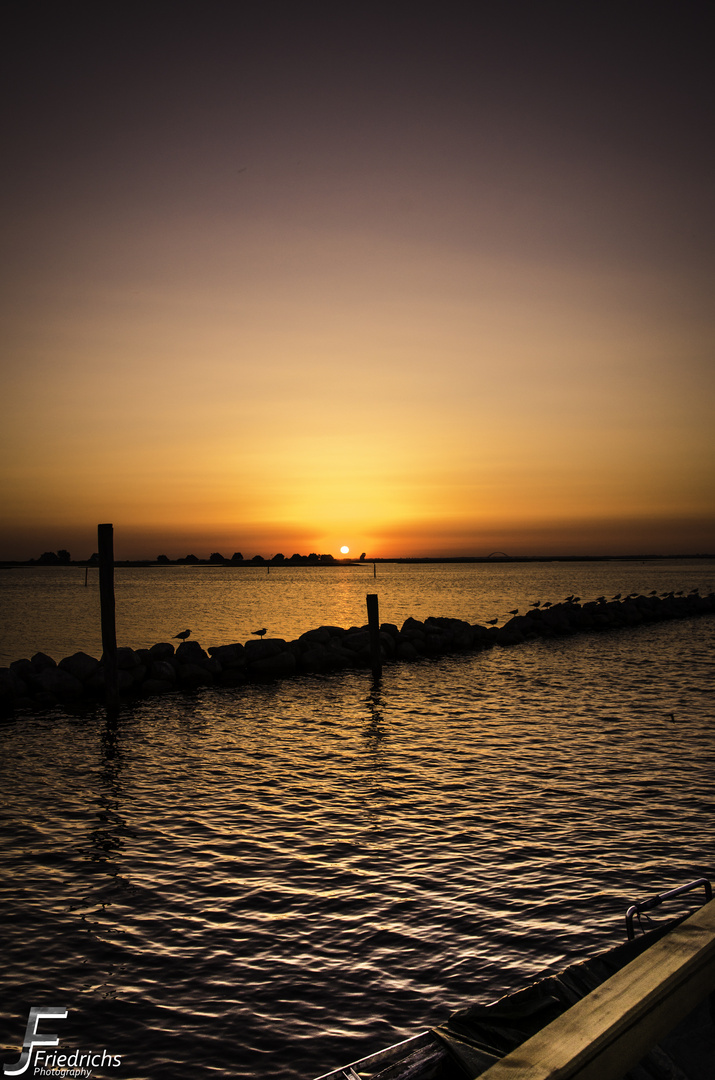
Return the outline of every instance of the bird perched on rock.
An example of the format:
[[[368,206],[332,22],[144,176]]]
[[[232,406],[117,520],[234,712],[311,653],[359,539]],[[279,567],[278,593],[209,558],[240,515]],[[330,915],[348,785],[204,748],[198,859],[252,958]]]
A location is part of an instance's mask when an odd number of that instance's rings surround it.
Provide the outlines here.
[[[191,633],[191,629],[187,629],[175,635],[175,638],[184,641],[189,637]]]
[[[486,625],[491,626],[496,625],[498,621],[497,617],[494,619],[488,620],[486,621]]]
[[[267,633],[267,629],[266,628],[262,628],[262,629],[255,630],[251,632],[253,634],[258,636],[262,639],[263,636]]]
[[[520,609],[514,609],[510,611],[509,614],[514,615],[514,616],[518,614],[519,610]]]

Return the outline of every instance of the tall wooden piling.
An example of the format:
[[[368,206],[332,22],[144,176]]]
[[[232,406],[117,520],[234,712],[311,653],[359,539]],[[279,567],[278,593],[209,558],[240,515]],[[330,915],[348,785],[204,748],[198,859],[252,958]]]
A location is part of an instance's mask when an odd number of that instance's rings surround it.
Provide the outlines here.
[[[98,524],[99,575],[101,626],[107,709],[109,713],[116,715],[119,710],[116,631],[115,624],[114,562],[113,543],[113,524]]]
[[[380,630],[378,596],[377,594],[367,594],[366,598],[370,641],[370,648],[372,672],[374,678],[379,679],[382,674],[382,659],[380,637]]]

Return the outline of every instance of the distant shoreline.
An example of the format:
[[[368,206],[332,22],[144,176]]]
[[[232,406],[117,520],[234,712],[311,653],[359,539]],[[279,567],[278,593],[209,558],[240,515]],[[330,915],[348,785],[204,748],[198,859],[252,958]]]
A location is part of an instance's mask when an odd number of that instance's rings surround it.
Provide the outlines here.
[[[568,562],[637,562],[703,560],[715,559],[715,553],[689,554],[663,554],[603,555],[521,555],[458,556],[376,557],[362,560],[343,558],[326,561],[307,561],[293,562],[289,559],[275,561],[271,559],[215,562],[208,559],[159,561],[155,560],[115,560],[115,568],[159,568],[183,566],[216,569],[289,569],[309,567],[325,569],[348,566],[360,567],[375,564],[464,564],[487,563],[494,564]],[[94,560],[89,559],[50,564],[36,560],[0,560],[0,569],[33,568],[93,568],[99,564]]]

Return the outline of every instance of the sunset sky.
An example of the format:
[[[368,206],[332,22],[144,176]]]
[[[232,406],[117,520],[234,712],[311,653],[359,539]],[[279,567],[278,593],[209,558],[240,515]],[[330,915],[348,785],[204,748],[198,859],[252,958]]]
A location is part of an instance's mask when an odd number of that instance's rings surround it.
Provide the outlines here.
[[[390,4],[335,2],[15,3],[3,15],[2,322],[3,399],[0,558],[29,558],[60,547],[83,559],[96,550],[96,523],[114,522],[116,557],[330,552],[374,555],[693,553],[715,550],[713,375],[713,47],[704,4],[501,3]]]

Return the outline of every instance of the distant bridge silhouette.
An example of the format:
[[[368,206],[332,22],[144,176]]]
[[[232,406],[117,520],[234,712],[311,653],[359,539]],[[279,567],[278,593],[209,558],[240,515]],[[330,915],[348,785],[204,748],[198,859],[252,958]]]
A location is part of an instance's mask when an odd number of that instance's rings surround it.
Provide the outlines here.
[[[494,557],[500,557],[508,559],[511,559],[512,557],[502,551],[496,551],[491,553],[487,556],[488,560]]]

